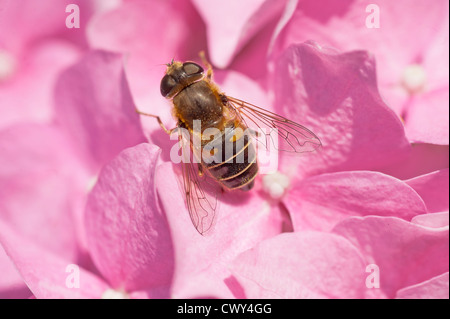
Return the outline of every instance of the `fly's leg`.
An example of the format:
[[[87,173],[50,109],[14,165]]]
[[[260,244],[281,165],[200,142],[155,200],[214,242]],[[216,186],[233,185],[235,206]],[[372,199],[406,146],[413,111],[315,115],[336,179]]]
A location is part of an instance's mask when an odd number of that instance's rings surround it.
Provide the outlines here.
[[[198,167],[198,175],[199,177],[203,177],[204,173],[203,168],[201,165],[197,165]]]
[[[169,135],[177,128],[175,128],[168,130],[164,125],[161,120],[159,116],[142,112],[137,109],[134,110],[138,113],[138,114],[151,117],[156,118],[156,119],[163,130]]]
[[[207,67],[207,72],[206,77],[208,80],[212,80],[213,70],[211,65],[206,58],[205,53],[203,50],[199,52],[199,55],[201,59],[203,64]]]

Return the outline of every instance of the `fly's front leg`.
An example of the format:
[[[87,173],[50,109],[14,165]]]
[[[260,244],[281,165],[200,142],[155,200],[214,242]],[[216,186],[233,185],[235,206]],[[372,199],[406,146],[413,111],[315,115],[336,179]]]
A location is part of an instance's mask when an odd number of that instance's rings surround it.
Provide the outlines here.
[[[138,114],[151,117],[156,118],[156,119],[163,130],[169,135],[177,128],[175,128],[168,130],[164,125],[161,120],[159,116],[142,112],[137,109],[134,110],[138,113]]]
[[[203,167],[201,165],[197,165],[198,167],[198,175],[199,177],[203,177],[204,173]]]
[[[211,64],[207,61],[205,54],[205,53],[203,50],[199,52],[199,55],[201,59],[203,64],[205,65],[207,69],[206,77],[209,81],[210,80],[212,79],[213,71]]]

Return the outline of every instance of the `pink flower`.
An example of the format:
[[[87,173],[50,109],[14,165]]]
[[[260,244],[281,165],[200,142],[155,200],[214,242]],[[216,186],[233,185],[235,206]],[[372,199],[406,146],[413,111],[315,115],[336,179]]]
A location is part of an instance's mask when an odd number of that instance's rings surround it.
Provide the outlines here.
[[[428,1],[379,1],[375,4],[369,1],[338,3],[331,1],[322,1],[319,7],[314,1],[304,0],[300,1],[294,0],[289,5],[285,13],[290,17],[286,23],[278,25],[282,30],[274,43],[276,50],[283,50],[291,44],[311,40],[317,41],[323,45],[332,46],[343,51],[359,49],[367,50],[375,56],[377,63],[380,91],[387,104],[405,121],[406,132],[410,141],[447,145],[449,141],[448,105],[449,77],[448,69],[449,51],[448,23],[449,19],[448,8],[448,1],[437,1],[431,8]]]
[[[180,211],[185,210],[184,202],[179,193],[164,191],[162,203],[172,203],[163,215],[157,204],[155,185],[162,185],[161,189],[177,190],[177,179],[170,165],[165,164],[154,175],[160,150],[145,143],[124,151],[104,168],[88,202],[85,221],[87,242],[92,260],[100,274],[80,267],[80,286],[78,290],[66,284],[67,275],[63,272],[73,261],[26,240],[11,231],[7,225],[0,223],[2,245],[37,298],[108,297],[117,294],[123,297],[155,297],[159,298],[171,296],[182,297],[208,296],[231,297],[230,287],[234,284],[225,280],[231,275],[225,266],[238,253],[251,247],[262,239],[278,233],[281,229],[280,216],[255,195],[253,199],[241,198],[243,208],[247,207],[245,214],[237,215],[233,205],[223,203],[223,209],[215,232],[211,237],[211,241],[205,242],[192,226],[188,214],[180,215]],[[259,231],[249,235],[248,228],[258,227]],[[25,261],[39,259],[39,263],[30,263]],[[198,285],[200,281],[206,285]]]
[[[315,44],[305,44],[290,47],[280,59],[274,75],[278,78],[276,92],[278,109],[289,118],[303,123],[318,134],[323,144],[323,149],[316,154],[299,159],[283,156],[281,170],[291,175],[295,171],[299,176],[293,184],[293,189],[286,197],[286,205],[293,208],[301,206],[306,219],[320,219],[321,223],[304,220],[299,215],[293,217],[294,229],[297,217],[302,219],[298,224],[304,228],[308,225],[333,226],[346,211],[350,216],[354,214],[396,216],[408,220],[418,214],[423,214],[427,212],[422,200],[406,182],[375,171],[398,173],[393,169],[416,155],[411,150],[401,124],[380,98],[377,92],[372,58],[361,52],[354,52],[342,54],[327,54]],[[427,196],[441,196],[439,202],[442,210],[448,209],[445,198],[445,187],[439,186],[445,183],[445,171],[432,173],[437,176],[442,176]],[[405,197],[408,205],[401,208],[397,204],[403,204]],[[315,175],[319,173],[323,174],[305,179],[300,177]],[[429,180],[427,188],[436,183]],[[333,207],[332,211],[328,212],[323,203],[329,208]],[[330,94],[322,95],[324,88]],[[423,172],[410,172],[416,176]],[[334,211],[339,207],[340,214]],[[347,207],[340,206],[344,203]]]
[[[96,16],[87,27],[86,33],[91,48],[124,53],[125,61],[125,69],[134,101],[138,109],[144,112],[159,113],[164,123],[170,123],[171,119],[170,112],[159,112],[164,104],[161,100],[161,96],[159,88],[161,76],[165,69],[165,65],[173,58],[184,60],[197,58],[200,50],[205,49],[204,30],[200,19],[189,1],[152,1],[139,0],[124,2],[121,6]],[[144,127],[152,131],[160,128],[157,122],[152,119],[142,119]],[[157,137],[150,136],[151,141],[157,143]],[[196,37],[190,37],[193,33]]]
[[[438,226],[431,226],[425,227],[417,224],[414,219],[410,223],[391,217],[379,217],[351,218],[337,225],[334,232],[346,238],[363,253],[366,264],[375,264],[379,267],[380,275],[380,291],[373,290],[369,291],[376,294],[382,293],[384,297],[394,298],[399,289],[414,289],[411,286],[427,282],[448,272],[448,226],[448,213],[447,222]],[[423,297],[431,298],[445,295],[445,290],[436,290]]]
[[[167,231],[164,231],[165,217],[157,211],[153,179],[156,162],[159,152],[156,147],[152,147],[147,144],[142,144],[136,147],[126,150],[105,166],[89,201],[86,216],[86,229],[87,243],[96,268],[85,262],[83,267],[77,266],[78,279],[73,282],[80,282],[79,287],[73,287],[68,279],[67,267],[78,262],[60,254],[56,255],[45,247],[36,245],[27,241],[11,231],[9,226],[1,224],[2,242],[7,253],[12,258],[25,281],[37,298],[91,298],[110,297],[130,295],[136,290],[143,291],[153,285],[159,296],[166,296],[164,284],[170,283],[171,271],[170,262],[171,254],[171,242]],[[128,192],[128,202],[116,203],[114,192]],[[103,202],[97,200],[99,193],[104,195],[103,190],[111,200],[103,203],[105,207],[95,206]],[[142,209],[140,219],[137,213],[138,206],[137,201],[141,201]],[[110,288],[111,286],[124,291],[121,295]],[[30,263],[26,261],[39,259],[39,263]],[[159,260],[160,268],[151,265]],[[140,297],[138,291],[132,297]],[[144,179],[135,178],[141,174]],[[126,211],[127,206],[129,215],[127,219]],[[128,225],[129,221],[135,226]],[[125,235],[129,231],[130,237]]]
[[[0,221],[0,240],[5,251],[20,273],[20,275],[32,292],[34,297],[39,298],[94,298],[98,296],[108,288],[107,284],[87,270],[78,267],[73,260],[67,259],[44,248],[40,245],[25,237],[18,234],[10,227],[4,223]],[[79,273],[79,281],[75,279],[73,280],[68,276],[72,273]],[[78,282],[82,283],[83,287],[87,290],[82,290],[76,289]],[[11,294],[5,297],[15,297]],[[79,268],[71,268],[73,265]],[[26,295],[22,295],[19,297],[26,297]]]
[[[283,216],[279,208],[271,205],[256,193],[248,194],[232,193],[223,195],[221,200],[216,222],[213,231],[206,237],[200,236],[192,225],[183,197],[179,192],[178,178],[173,171],[171,164],[163,164],[157,172],[156,177],[157,191],[168,220],[173,241],[175,266],[172,290],[172,296],[178,298],[211,297],[229,298],[242,296],[236,295],[239,289],[230,273],[229,266],[231,261],[240,253],[252,247],[260,241],[278,234],[282,231]]]
[[[354,51],[346,53],[338,53],[314,43],[298,45],[294,45],[287,49],[277,62],[274,75],[275,85],[275,110],[283,115],[308,127],[320,137],[324,147],[313,159],[306,157],[294,162],[302,176],[326,172],[358,169],[381,170],[407,158],[411,147],[405,137],[403,126],[392,111],[388,108],[379,95],[377,88],[374,59],[365,51]],[[286,162],[284,169],[289,165],[287,156],[282,158]]]
[[[243,288],[245,295],[252,298],[335,298],[392,297],[448,298],[448,213],[447,224],[441,227],[427,227],[404,221],[394,217],[381,217],[349,218],[337,225],[332,233],[304,232],[286,233],[264,241],[237,257],[232,269]],[[371,281],[367,274],[375,271],[379,274],[378,280]]]
[[[314,43],[291,45],[277,61],[275,69],[275,104],[278,112],[311,128],[322,140],[323,148],[317,153],[300,159],[282,155],[280,169],[290,177],[290,185],[281,201],[290,213],[294,234],[287,234],[264,241],[235,259],[233,273],[242,287],[245,296],[250,298],[269,297],[294,298],[352,298],[373,297],[394,298],[399,290],[410,290],[415,285],[427,285],[426,281],[438,276],[441,290],[421,297],[445,296],[445,277],[439,277],[448,270],[448,212],[435,217],[428,213],[448,210],[448,168],[403,181],[381,172],[388,170],[395,173],[397,165],[417,156],[411,150],[400,122],[379,96],[376,85],[373,59],[364,52],[337,53]],[[380,282],[376,290],[366,284],[367,268],[373,264],[381,277],[388,271],[391,277]],[[421,255],[433,250],[419,274],[415,269],[422,261]],[[332,239],[331,231],[350,241],[354,245],[342,244],[341,239]],[[439,232],[426,221],[441,219]],[[397,263],[394,258],[401,250],[407,261]],[[425,242],[431,237],[431,243],[414,248],[423,236]],[[358,234],[350,235],[340,230],[347,227]],[[299,256],[286,259],[278,264],[269,261],[282,260],[282,256]],[[416,220],[424,220],[427,227],[418,227]],[[286,282],[277,277],[276,273],[285,275]],[[313,248],[309,249],[305,242],[311,241]],[[410,274],[407,280],[402,277],[404,273]],[[288,247],[293,250],[285,251],[280,247]],[[393,242],[398,242],[397,246],[388,246]]]
[[[0,278],[0,287],[2,287],[2,291],[0,293],[0,299],[27,298],[31,296],[31,293],[18,272],[15,267],[14,264],[9,257],[2,248],[0,251],[0,270],[2,274]]]
[[[29,123],[17,124],[1,132],[0,144],[2,169],[0,173],[1,203],[1,221],[6,234],[11,234],[15,239],[5,237],[4,247],[23,277],[23,271],[15,259],[20,251],[18,241],[32,241],[38,250],[51,255],[55,254],[67,263],[78,263],[89,268],[91,263],[86,251],[86,247],[83,212],[87,194],[100,168],[124,148],[144,141],[131,97],[122,67],[122,57],[116,54],[93,51],[63,73],[58,80],[56,88],[56,124],[45,125]],[[99,80],[98,85],[90,84]]]
[[[383,25],[377,31],[365,27],[366,5],[359,2],[320,9],[308,1],[253,1],[245,4],[232,2],[218,6],[206,1],[125,1],[115,8],[95,14],[85,30],[89,49],[56,77],[54,89],[42,84],[56,98],[43,106],[50,110],[44,123],[32,118],[0,130],[0,267],[8,277],[0,279],[0,289],[5,297],[75,298],[448,298],[448,204],[448,123],[440,119],[447,113],[438,108],[448,91],[448,80],[432,60],[442,55],[439,41],[449,41],[443,26],[449,17],[442,9],[430,10],[417,37],[421,45],[402,35],[417,11],[406,11],[402,25],[390,25],[398,5],[380,4]],[[134,109],[159,115],[168,128],[176,125],[170,114],[170,103],[160,96],[159,85],[166,63],[172,60],[198,60],[198,52],[205,49],[216,68],[214,79],[225,93],[267,108],[311,129],[322,141],[322,149],[308,155],[292,156],[280,152],[277,173],[258,177],[253,191],[222,193],[213,228],[206,236],[199,235],[191,222],[180,183],[180,166],[171,163],[170,152],[176,141],[171,141],[153,118],[139,118]],[[400,71],[418,61],[426,71],[428,84],[422,91],[410,91],[413,82],[399,82]],[[402,40],[383,49],[382,42],[393,35]],[[435,113],[424,107],[425,98],[436,102]],[[17,99],[17,92],[7,88],[6,93]],[[371,38],[364,38],[368,31],[378,32]],[[354,26],[360,15],[362,26]],[[424,125],[415,119],[426,118]]]
[[[295,232],[282,234],[267,240],[263,241],[253,248],[241,254],[232,265],[232,271],[241,285],[245,296],[250,298],[364,298],[364,260],[360,253],[349,241],[337,235],[317,232]]]
[[[248,1],[244,2],[236,0],[232,0],[225,3],[200,0],[193,0],[194,5],[205,22],[209,53],[213,64],[220,68],[225,68],[231,64],[231,68],[243,68],[253,74],[257,74],[261,75],[261,71],[265,70],[266,54],[268,43],[274,28],[274,24],[279,20],[287,1],[262,0]],[[242,59],[237,55],[243,54],[247,58]],[[252,53],[250,59],[248,55],[249,51]],[[246,50],[241,50],[246,46]],[[236,57],[235,61],[232,60]]]
[[[65,24],[66,16],[66,6],[71,3],[76,3],[83,13],[83,18],[86,22],[94,11],[93,2],[84,0],[70,1],[54,1],[48,0],[40,1],[38,5],[34,0],[25,0],[13,1],[1,0],[0,5],[0,107],[2,115],[0,122],[0,128],[25,121],[47,123],[52,120],[54,108],[53,101],[53,87],[59,72],[77,60],[86,42],[83,31],[79,29],[68,29]]]
[[[76,30],[70,30],[65,27],[65,6],[73,1],[42,1],[38,2],[24,0],[14,1],[1,0],[0,5],[0,111],[2,115],[0,121],[0,128],[7,130],[0,133],[2,171],[1,176],[1,220],[6,220],[25,232],[34,233],[37,242],[47,242],[52,249],[63,251],[63,255],[71,255],[73,246],[68,239],[73,233],[69,230],[66,234],[63,229],[68,223],[68,218],[57,216],[60,209],[66,207],[64,199],[72,187],[61,189],[51,202],[47,192],[53,189],[58,190],[61,184],[56,177],[61,171],[52,165],[61,165],[63,158],[73,164],[68,148],[61,144],[63,139],[53,135],[53,128],[44,129],[41,136],[37,131],[41,131],[41,125],[22,125],[23,122],[48,123],[52,121],[54,108],[53,100],[53,87],[59,72],[77,59],[83,46],[83,33]],[[0,248],[2,276],[0,280],[1,297],[29,297],[31,293],[2,249]],[[50,221],[58,226],[54,234],[61,235],[60,242],[67,249],[60,249],[57,243],[49,240],[49,235],[35,231]],[[42,142],[37,136],[56,143],[65,151],[61,156],[55,155],[48,144],[39,149]],[[94,9],[85,1],[75,1],[84,10],[86,21]],[[47,220],[39,220],[36,208],[47,213]],[[41,191],[32,183],[38,180],[42,181]],[[20,125],[13,129],[14,124]]]

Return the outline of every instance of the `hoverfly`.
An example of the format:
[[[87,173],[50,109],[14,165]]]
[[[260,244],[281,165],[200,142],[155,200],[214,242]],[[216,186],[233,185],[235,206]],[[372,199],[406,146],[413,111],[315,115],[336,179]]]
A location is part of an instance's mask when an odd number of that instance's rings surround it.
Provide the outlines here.
[[[194,62],[181,62],[172,60],[168,65],[159,87],[163,97],[172,100],[174,115],[178,122],[174,129],[168,130],[158,116],[141,112],[136,110],[139,114],[156,118],[162,129],[169,135],[176,130],[182,129],[189,134],[179,134],[179,139],[183,150],[187,146],[197,161],[184,157],[182,163],[182,174],[187,208],[193,224],[197,230],[202,235],[212,227],[217,207],[217,191],[207,192],[212,188],[220,187],[224,191],[240,190],[245,191],[252,189],[258,170],[254,138],[262,132],[266,135],[265,147],[269,144],[268,137],[274,139],[261,128],[274,130],[283,143],[277,150],[295,153],[311,152],[322,146],[319,138],[311,131],[305,127],[288,119],[242,100],[224,94],[212,80],[212,67],[206,60],[202,51],[200,54],[204,64],[207,68],[206,74],[201,66]],[[204,136],[205,130],[215,128],[216,134]],[[201,130],[194,130],[196,120],[201,122]],[[196,137],[200,139],[200,147],[193,145]],[[262,130],[256,131],[249,128],[257,128]],[[241,134],[250,130],[251,134]],[[231,153],[226,151],[232,149]],[[205,149],[207,155],[205,160]]]

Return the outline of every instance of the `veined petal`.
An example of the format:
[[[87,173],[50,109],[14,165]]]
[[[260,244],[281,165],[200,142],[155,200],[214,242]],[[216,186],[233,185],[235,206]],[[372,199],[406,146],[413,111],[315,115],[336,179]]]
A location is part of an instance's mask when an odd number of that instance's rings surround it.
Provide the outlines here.
[[[86,208],[85,223],[89,250],[93,260],[100,272],[108,281],[114,289],[121,289],[128,293],[138,290],[166,289],[170,286],[174,266],[171,236],[165,216],[158,208],[154,179],[157,160],[159,156],[159,148],[145,143],[125,150],[103,168],[96,185],[90,194]]]

